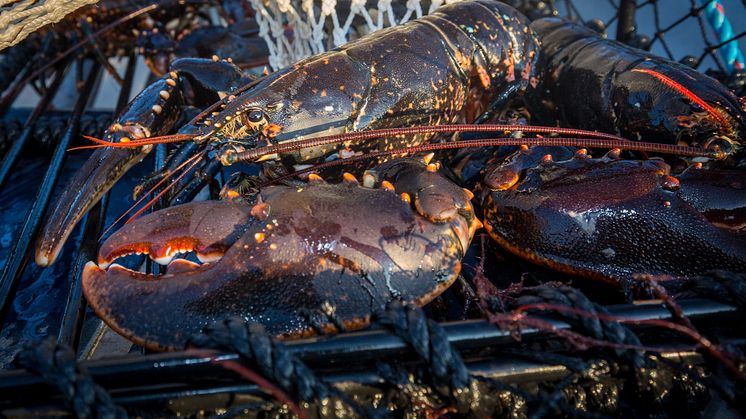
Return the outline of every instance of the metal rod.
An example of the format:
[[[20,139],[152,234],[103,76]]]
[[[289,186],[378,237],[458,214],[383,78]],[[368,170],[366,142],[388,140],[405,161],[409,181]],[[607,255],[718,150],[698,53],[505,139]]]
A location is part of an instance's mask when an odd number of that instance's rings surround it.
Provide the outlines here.
[[[69,68],[69,62],[65,67],[57,72],[51,85],[46,94],[42,97],[34,110],[29,116],[25,124],[22,132],[12,145],[3,158],[2,163],[0,163],[0,188],[4,185],[24,146],[32,133],[34,124],[40,115],[45,111],[56,94]]]
[[[69,127],[57,146],[32,206],[19,233],[18,239],[15,243],[0,276],[0,314],[5,313],[5,309],[8,298],[15,286],[23,267],[28,259],[30,246],[34,238],[51,195],[64,161],[66,150],[77,132],[81,115],[85,108],[99,72],[99,65],[93,65],[77,101],[71,118]]]
[[[616,39],[621,42],[628,43],[636,31],[636,0],[621,0],[618,10],[618,18]]]
[[[87,261],[95,259],[99,236],[104,226],[109,193],[107,192],[88,214],[83,224],[83,241],[78,252],[70,277],[70,285],[58,334],[58,341],[77,349],[80,338],[79,334],[85,306],[82,296],[82,281],[81,276],[83,267]],[[117,115],[128,102],[134,77],[136,60],[134,56],[130,56],[126,69],[124,80],[119,93],[115,115]]]
[[[200,386],[206,392],[214,392],[214,386],[223,386],[225,379],[235,379],[235,375],[220,365],[225,362],[239,360],[238,355],[230,353],[215,353],[210,357],[187,352],[176,352],[151,355],[81,362],[97,382],[114,393],[134,395],[137,391],[156,393],[152,386],[156,385],[164,391],[179,391]],[[364,374],[377,359],[416,359],[408,345],[399,338],[383,330],[376,330],[344,334],[332,337],[299,340],[286,342],[287,349],[317,371],[333,373],[340,370],[351,372],[357,370]],[[499,350],[501,346],[514,344],[511,331],[504,331],[483,320],[470,320],[443,324],[448,340],[468,359],[470,349],[480,349],[478,356],[483,357],[485,348]],[[53,395],[41,378],[20,370],[0,372],[0,407],[26,395],[33,395],[34,403],[40,403]],[[738,313],[738,309],[732,306],[705,300],[693,299],[680,302],[684,314],[693,320],[703,320],[714,317],[722,320],[724,315]],[[671,318],[670,312],[661,304],[608,306],[610,314],[636,320]],[[526,328],[521,334],[522,339],[550,337],[544,332]],[[570,325],[562,321],[547,319],[556,329],[569,329]]]

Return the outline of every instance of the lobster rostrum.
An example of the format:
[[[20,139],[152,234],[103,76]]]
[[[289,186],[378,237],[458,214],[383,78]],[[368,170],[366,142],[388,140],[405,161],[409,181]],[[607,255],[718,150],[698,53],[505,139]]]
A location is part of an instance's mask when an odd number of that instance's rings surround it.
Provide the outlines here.
[[[384,30],[311,58],[259,80],[248,87],[238,68],[230,62],[192,59],[175,61],[168,74],[141,93],[108,131],[106,140],[113,142],[126,141],[128,148],[112,147],[97,150],[60,196],[55,207],[60,209],[45,225],[36,248],[36,262],[43,266],[52,263],[74,226],[88,209],[134,164],[142,159],[152,147],[150,137],[162,135],[174,129],[186,97],[181,88],[186,85],[202,103],[190,103],[205,108],[222,96],[223,101],[178,130],[177,140],[190,139],[191,147],[209,147],[228,161],[232,152],[267,143],[295,142],[322,135],[417,124],[439,124],[473,120],[496,100],[521,94],[533,80],[539,48],[525,18],[513,8],[498,2],[485,0],[447,6],[432,14],[403,25]],[[350,145],[350,150],[335,144],[304,148],[276,156],[289,166],[318,162],[342,153],[392,149],[405,145],[416,145],[431,138],[432,134],[392,137]],[[165,176],[184,160],[176,160],[167,165]],[[129,148],[142,139],[149,144],[143,147]]]
[[[88,263],[84,273],[84,290],[89,303],[112,327],[134,340],[154,348],[173,348],[209,321],[236,314],[257,319],[280,336],[298,336],[338,318],[346,328],[360,326],[372,311],[394,297],[425,304],[450,283],[459,270],[459,261],[479,223],[474,216],[469,192],[435,174],[437,164],[393,161],[363,175],[362,187],[347,173],[343,185],[329,185],[310,174],[308,185],[264,186],[255,201],[210,201],[167,208],[135,221],[114,234],[100,249],[98,264]],[[131,165],[143,158],[153,144],[185,141],[163,171],[147,181],[161,183],[181,170],[178,180],[202,162],[206,169],[248,160],[289,169],[317,163],[334,164],[437,148],[507,144],[580,144],[566,139],[520,138],[422,145],[448,129],[434,125],[481,120],[540,84],[537,42],[524,17],[510,7],[491,0],[480,0],[449,5],[430,16],[368,36],[248,84],[237,67],[226,61],[176,60],[168,74],[141,94],[110,129],[106,141],[58,200],[59,215],[53,215],[41,235],[36,254],[39,265],[51,263],[77,220]],[[618,281],[637,273],[690,274],[670,269],[695,234],[703,236],[700,248],[707,255],[691,265],[722,262],[736,270],[743,268],[743,232],[721,233],[722,223],[734,225],[732,217],[744,203],[702,204],[701,194],[708,189],[706,176],[696,178],[699,198],[686,200],[662,161],[619,161],[616,150],[602,159],[588,159],[586,151],[573,151],[554,166],[547,150],[522,148],[512,157],[485,170],[483,210],[490,235],[507,248],[532,260],[575,273]],[[662,217],[661,212],[643,210],[655,204],[669,209],[670,224],[701,216],[708,222],[693,229],[671,227],[663,234],[677,234],[680,254],[656,250],[643,254],[654,259],[646,265],[626,267],[629,246],[612,241],[620,231],[646,232],[650,225],[625,215],[641,213],[643,217]],[[561,247],[555,236],[541,234],[560,213],[576,221],[603,205],[613,223],[591,221],[585,232],[599,242],[592,254],[574,249],[581,242],[568,237],[570,256],[554,250]],[[728,141],[707,144],[714,131],[692,131],[693,144],[709,145],[713,152],[695,154],[722,157],[738,139],[740,118],[736,112],[730,129],[721,124],[718,132]],[[129,253],[147,253],[155,261],[168,265],[165,276],[151,277],[111,263]],[[187,97],[199,97],[202,113],[184,126],[175,126]],[[586,140],[590,146],[635,148],[634,143],[611,134],[583,132],[608,142]],[[670,94],[659,75],[670,74],[659,68],[643,74],[659,82],[650,94]],[[576,130],[525,126],[520,131],[581,134]],[[629,181],[639,185],[632,200],[623,188],[608,188]],[[198,265],[173,256],[192,251],[205,263]],[[608,266],[595,270],[597,253],[605,257]],[[174,181],[170,186],[193,192],[197,188]],[[678,89],[676,99],[698,103]],[[411,125],[433,125],[424,129],[400,128]],[[672,150],[659,144],[647,151]],[[131,309],[133,299],[142,302],[137,310]],[[562,233],[577,234],[577,229],[560,229]],[[372,131],[389,128],[387,136]],[[342,282],[346,291],[335,295]],[[574,196],[584,197],[573,207]],[[241,195],[228,190],[227,197]],[[519,222],[526,226],[502,225]]]

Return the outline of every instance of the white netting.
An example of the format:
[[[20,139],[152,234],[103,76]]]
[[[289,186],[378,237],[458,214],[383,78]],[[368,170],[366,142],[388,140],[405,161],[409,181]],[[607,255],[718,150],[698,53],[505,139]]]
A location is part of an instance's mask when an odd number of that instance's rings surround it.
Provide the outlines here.
[[[321,0],[248,0],[257,13],[257,20],[260,30],[259,34],[267,42],[269,49],[269,65],[275,71],[306,57],[346,43],[351,33],[362,34],[403,23],[433,11],[443,4],[455,3],[462,0],[431,0],[425,12],[420,0],[378,0],[377,3],[363,0]],[[404,5],[395,9],[404,9],[400,16],[396,16],[394,5]],[[341,11],[349,9],[345,16],[340,16]]]
[[[41,27],[60,21],[68,14],[86,5],[95,3],[99,0],[0,0],[0,50],[16,44]]]

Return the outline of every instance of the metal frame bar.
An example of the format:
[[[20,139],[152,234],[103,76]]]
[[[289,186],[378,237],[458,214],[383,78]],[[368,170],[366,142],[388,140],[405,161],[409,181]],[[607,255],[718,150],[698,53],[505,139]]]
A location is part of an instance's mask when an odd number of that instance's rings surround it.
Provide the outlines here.
[[[235,375],[220,364],[240,360],[237,354],[210,352],[210,356],[186,351],[80,362],[98,383],[109,390],[117,403],[164,402],[175,397],[237,392],[258,394],[262,391],[254,385],[242,383],[226,385],[225,379],[235,379]],[[407,342],[384,330],[372,330],[326,337],[285,342],[287,349],[321,374],[331,384],[349,381],[374,384],[379,380],[370,367],[376,360],[385,359],[417,360]],[[449,342],[468,358],[470,350],[490,348],[494,354],[514,343],[512,331],[501,330],[483,319],[443,323]],[[43,382],[42,378],[20,370],[0,372],[0,408],[7,408],[28,403],[54,403],[55,395]],[[503,380],[510,381],[529,375],[537,379],[548,379],[563,371],[563,366],[549,366],[535,362],[498,359],[483,361],[485,353],[479,352],[479,359],[467,363],[473,373],[499,377]],[[736,307],[707,300],[693,299],[681,302],[683,314],[695,321],[699,321],[741,314]],[[610,314],[634,320],[669,319],[672,315],[662,303],[652,304],[609,306]],[[552,338],[546,333],[532,328],[521,331],[522,340]],[[570,325],[562,321],[546,318],[547,322],[559,330],[570,329]],[[681,343],[671,347],[671,354],[681,352]],[[642,330],[640,326],[633,326],[634,330]]]

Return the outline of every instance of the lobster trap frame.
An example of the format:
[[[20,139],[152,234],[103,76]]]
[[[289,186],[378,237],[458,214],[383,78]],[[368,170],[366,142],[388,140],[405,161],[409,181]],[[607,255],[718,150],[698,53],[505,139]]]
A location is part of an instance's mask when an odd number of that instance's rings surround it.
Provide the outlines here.
[[[256,405],[267,397],[259,386],[237,380],[236,375],[225,368],[225,364],[239,359],[237,354],[214,352],[209,355],[181,352],[162,354],[139,354],[118,359],[88,360],[82,362],[96,382],[108,390],[115,402],[135,411],[195,413],[206,407],[215,412],[225,412],[232,404]],[[369,393],[382,381],[375,367],[378,360],[403,359],[415,366],[424,364],[405,340],[381,329],[286,343],[287,349],[314,369],[326,381],[354,394]],[[0,276],[0,330],[8,325],[5,321],[22,283],[33,241],[62,173],[67,149],[76,141],[81,129],[81,118],[90,111],[90,102],[104,69],[98,62],[86,59],[73,109],[65,117],[68,123],[62,132],[56,132],[49,162],[34,199],[16,235]],[[483,320],[443,323],[448,342],[463,353],[470,373],[514,384],[561,381],[569,372],[567,365],[523,357],[509,351],[516,337],[512,331],[504,331]],[[79,278],[84,264],[95,257],[97,240],[104,226],[109,198],[105,197],[88,215],[82,227],[82,240],[73,258],[64,295],[59,299],[64,307],[57,327],[50,331],[60,342],[77,349],[82,360],[90,356],[101,342],[85,338],[90,329],[103,327],[101,323],[91,326],[91,313],[87,313]],[[18,369],[0,372],[0,412],[7,415],[46,414],[57,412],[64,403],[57,393],[37,375]],[[36,106],[29,112],[17,137],[7,149],[0,165],[0,187],[6,188],[26,149],[34,142],[34,127],[50,112],[50,106],[76,58],[65,58],[50,70],[50,77]],[[640,39],[636,23],[637,10],[651,9],[657,20],[660,4],[655,1],[609,0],[618,12],[604,24],[616,23],[616,38],[623,41],[658,43],[674,59],[664,35],[689,18],[696,18],[704,30],[704,12],[711,2],[694,3],[688,14],[667,27],[659,27],[648,40]],[[681,302],[683,313],[695,323],[705,325],[715,321],[736,327],[744,312],[737,305],[696,299]],[[714,42],[704,35],[706,47],[694,64],[713,63],[716,70],[724,74],[732,72],[729,66],[737,66],[738,58],[729,61],[718,53],[722,48],[746,36],[744,31]],[[659,302],[645,305],[618,305],[609,308],[614,315],[632,319],[669,319],[675,316],[664,304]],[[131,96],[136,69],[135,54],[130,52],[115,109],[122,109]],[[706,364],[701,355],[683,347],[679,341],[667,347],[662,357],[691,365]],[[569,1],[545,2],[552,10],[563,10],[568,17],[584,20],[576,4]],[[552,335],[540,330],[522,330],[520,334],[524,342],[553,340]],[[11,112],[13,100],[19,92],[11,89],[0,100],[0,112]],[[569,328],[569,324],[548,317],[548,322],[558,330]],[[164,164],[165,150],[161,148],[154,159],[156,169]],[[734,342],[744,337],[735,334],[727,338]],[[645,326],[633,329],[644,333]]]

